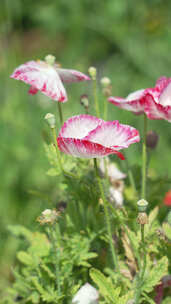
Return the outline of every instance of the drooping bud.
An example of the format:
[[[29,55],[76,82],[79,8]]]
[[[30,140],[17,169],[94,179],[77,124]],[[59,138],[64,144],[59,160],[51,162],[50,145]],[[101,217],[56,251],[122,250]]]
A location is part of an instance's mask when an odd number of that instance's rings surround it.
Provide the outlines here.
[[[73,304],[98,304],[99,293],[98,293],[97,289],[92,286],[88,283],[87,283],[81,287],[78,291],[74,297],[72,301]]]
[[[95,67],[89,67],[88,71],[89,73],[89,74],[94,81],[96,78],[96,74],[97,72]]]
[[[107,77],[103,77],[100,81],[101,85],[105,88],[109,86],[110,84],[111,86],[111,80]]]
[[[146,212],[148,204],[148,202],[144,199],[142,199],[137,202],[138,210],[141,214],[141,212]]]
[[[42,215],[38,217],[37,220],[40,224],[44,225],[45,224],[53,224],[57,219],[60,213],[55,210],[56,209],[50,210],[52,209],[48,209],[44,210],[41,214]]]
[[[146,213],[144,212],[140,212],[138,213],[137,222],[142,225],[148,224],[148,217]]]
[[[56,122],[55,115],[50,113],[47,113],[44,118],[47,122],[51,129],[52,127],[52,129],[55,128]]]
[[[156,132],[151,130],[152,131],[147,132],[146,140],[146,144],[148,148],[153,149],[155,149],[158,143],[159,137],[159,136]]]
[[[80,96],[80,103],[85,109],[87,111],[89,107],[89,102],[88,95],[86,94],[84,94]]]
[[[55,56],[49,54],[49,56],[48,54],[45,58],[45,62],[50,65],[54,65],[56,59]]]

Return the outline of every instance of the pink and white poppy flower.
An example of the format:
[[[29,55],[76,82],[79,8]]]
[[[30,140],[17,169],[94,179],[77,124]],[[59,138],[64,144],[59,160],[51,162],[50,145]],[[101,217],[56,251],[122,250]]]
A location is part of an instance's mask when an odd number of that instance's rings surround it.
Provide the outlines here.
[[[111,103],[123,109],[134,112],[135,114],[139,114],[146,113],[147,117],[150,119],[164,119],[170,122],[171,122],[171,78],[162,77],[158,79],[154,88],[149,88],[136,91],[130,94],[124,99],[125,98],[115,97],[111,97],[107,100]]]
[[[141,89],[129,94],[126,98],[116,97],[109,97],[108,101],[113,104],[121,108],[132,112],[138,115],[138,114],[142,114],[144,111],[145,98],[146,94],[145,95],[146,90],[145,89]]]
[[[163,119],[168,121],[171,122],[171,78],[162,77],[157,80],[155,88],[149,89],[147,89],[146,97],[146,101],[144,110],[149,119],[159,119],[159,120]]]
[[[124,155],[119,152],[119,150],[126,148],[131,144],[140,141],[139,133],[136,129],[130,126],[121,124],[117,121],[105,121],[96,117],[89,115],[78,115],[70,118],[65,122],[61,129],[57,140],[59,148],[64,153],[72,155],[76,157],[85,158],[100,158],[110,154],[116,154],[119,158],[124,159]]]
[[[45,56],[45,61],[37,60],[39,61],[30,61],[23,64],[16,68],[12,75],[9,77],[19,80],[21,80],[30,85],[29,94],[33,95],[40,91],[47,96],[56,101],[63,102],[67,102],[67,96],[66,91],[63,85],[63,82],[67,82],[66,83],[90,80],[90,78],[79,71],[59,68],[59,67],[55,62],[55,57],[51,55]]]

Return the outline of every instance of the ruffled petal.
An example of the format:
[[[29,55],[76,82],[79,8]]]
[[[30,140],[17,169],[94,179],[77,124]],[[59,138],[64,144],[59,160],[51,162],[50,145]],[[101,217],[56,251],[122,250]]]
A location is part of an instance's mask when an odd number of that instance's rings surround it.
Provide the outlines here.
[[[117,151],[123,148],[127,148],[130,144],[139,141],[139,134],[137,130],[133,128],[126,125],[120,125],[118,121],[110,122],[106,122],[103,120],[93,116],[87,115],[80,115],[69,118],[64,124],[61,130],[57,139],[58,145],[60,150],[67,154],[70,154],[77,157],[88,158],[102,157],[111,154],[117,154],[122,160],[125,157]]]
[[[73,82],[86,81],[91,79],[86,75],[80,72],[75,70],[67,69],[56,68],[56,70],[62,81],[62,82],[66,82],[68,83]]]
[[[144,109],[146,114],[149,119],[156,120],[160,120],[164,119],[170,122],[171,122],[171,106],[163,106],[162,104],[156,103],[154,97],[150,94],[148,96],[147,94],[146,104],[145,109]]]
[[[143,89],[136,91],[130,94],[125,98],[115,97],[111,97],[107,100],[111,103],[123,109],[125,109],[129,111],[131,111],[137,114],[142,114],[144,111],[144,104],[145,90]]]
[[[117,154],[118,157],[123,160],[125,159],[122,153],[119,152],[113,149],[108,148],[101,145],[100,144],[91,142],[87,140],[82,139],[68,138],[58,136],[57,141],[60,150],[66,154],[69,154],[75,157],[82,158],[99,158],[112,154]]]
[[[97,127],[97,128],[90,132],[86,139],[92,142],[98,143],[106,147],[116,149],[114,150],[119,150],[125,148],[126,148],[131,144],[137,142],[140,140],[139,133],[136,129],[127,125],[119,124],[119,122],[117,121],[112,121],[104,122],[103,120],[103,123]]]
[[[41,91],[44,94],[54,100],[58,101],[63,102],[67,101],[67,97],[65,89],[61,81],[59,76],[54,68],[51,66],[42,61],[31,61],[19,66],[14,72],[11,76],[11,78],[24,81],[25,83],[29,84],[36,89]]]
[[[99,125],[103,123],[103,120],[93,116],[84,114],[82,115],[77,115],[70,118],[66,121],[60,131],[59,136],[66,137],[71,137],[79,139],[83,138],[88,135],[88,133],[94,129]]]

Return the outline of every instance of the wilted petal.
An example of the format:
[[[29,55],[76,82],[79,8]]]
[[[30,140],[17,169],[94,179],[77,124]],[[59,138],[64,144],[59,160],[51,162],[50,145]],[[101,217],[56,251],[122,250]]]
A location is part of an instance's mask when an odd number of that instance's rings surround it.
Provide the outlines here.
[[[123,206],[123,196],[122,192],[117,189],[115,189],[115,188],[111,186],[109,189],[109,199],[112,204],[113,202],[115,206],[119,208]]]
[[[129,111],[131,111],[137,114],[142,114],[144,111],[144,101],[145,91],[146,90],[142,89],[129,94],[126,98],[115,97],[111,97],[107,100],[111,103],[123,109],[125,109]]]
[[[79,304],[98,304],[99,293],[98,293],[97,289],[96,289],[88,283],[87,283],[81,287],[78,291],[74,297],[72,301],[72,303]]]
[[[54,100],[58,101],[63,102],[67,101],[67,97],[65,89],[61,81],[59,76],[54,68],[51,66],[42,61],[30,61],[20,66],[14,71],[14,72],[11,76],[11,78],[24,81],[25,83],[29,84],[36,89],[41,91],[41,92],[49,97]],[[31,92],[32,94],[32,90],[31,88]]]
[[[128,146],[132,143],[139,141],[139,134],[137,130],[131,127],[124,125],[120,125],[118,121],[112,122],[106,122],[101,119],[88,115],[79,115],[71,118],[66,121],[61,129],[61,130],[57,139],[60,150],[67,154],[70,154],[77,157],[87,158],[91,158],[102,157],[111,154],[117,154],[122,160],[125,157],[117,151]]]
[[[105,175],[105,172],[109,178],[114,181],[119,180],[126,178],[127,175],[119,170],[115,163],[111,162],[110,162],[108,157],[106,157],[105,160],[103,159],[100,160],[99,167],[102,174]]]
[[[66,82],[69,83],[71,82],[86,81],[91,79],[86,75],[80,72],[75,70],[67,69],[56,68],[56,70],[60,77],[62,81],[62,82]]]

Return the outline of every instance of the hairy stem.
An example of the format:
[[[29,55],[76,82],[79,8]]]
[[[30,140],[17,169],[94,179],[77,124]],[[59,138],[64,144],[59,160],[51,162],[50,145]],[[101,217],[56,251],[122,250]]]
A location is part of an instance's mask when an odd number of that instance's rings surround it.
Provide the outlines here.
[[[62,109],[61,102],[57,102],[58,107],[58,111],[61,125],[63,124],[63,116]]]
[[[146,142],[147,126],[147,118],[145,114],[144,115],[144,122],[143,139],[142,156],[142,185],[141,198],[145,199],[146,197],[146,182],[147,166],[147,155]]]
[[[104,204],[104,210],[107,226],[107,230],[109,239],[110,247],[112,255],[113,263],[115,268],[117,272],[120,272],[119,269],[118,261],[114,246],[113,242],[111,226],[110,222],[110,218],[108,209],[108,205],[105,197],[103,187],[100,176],[99,176],[97,164],[97,160],[95,157],[94,161],[94,165],[97,179],[101,196]]]
[[[93,79],[93,88],[94,100],[96,113],[97,117],[100,117],[100,113],[98,100],[97,91],[97,80],[95,79]]]

